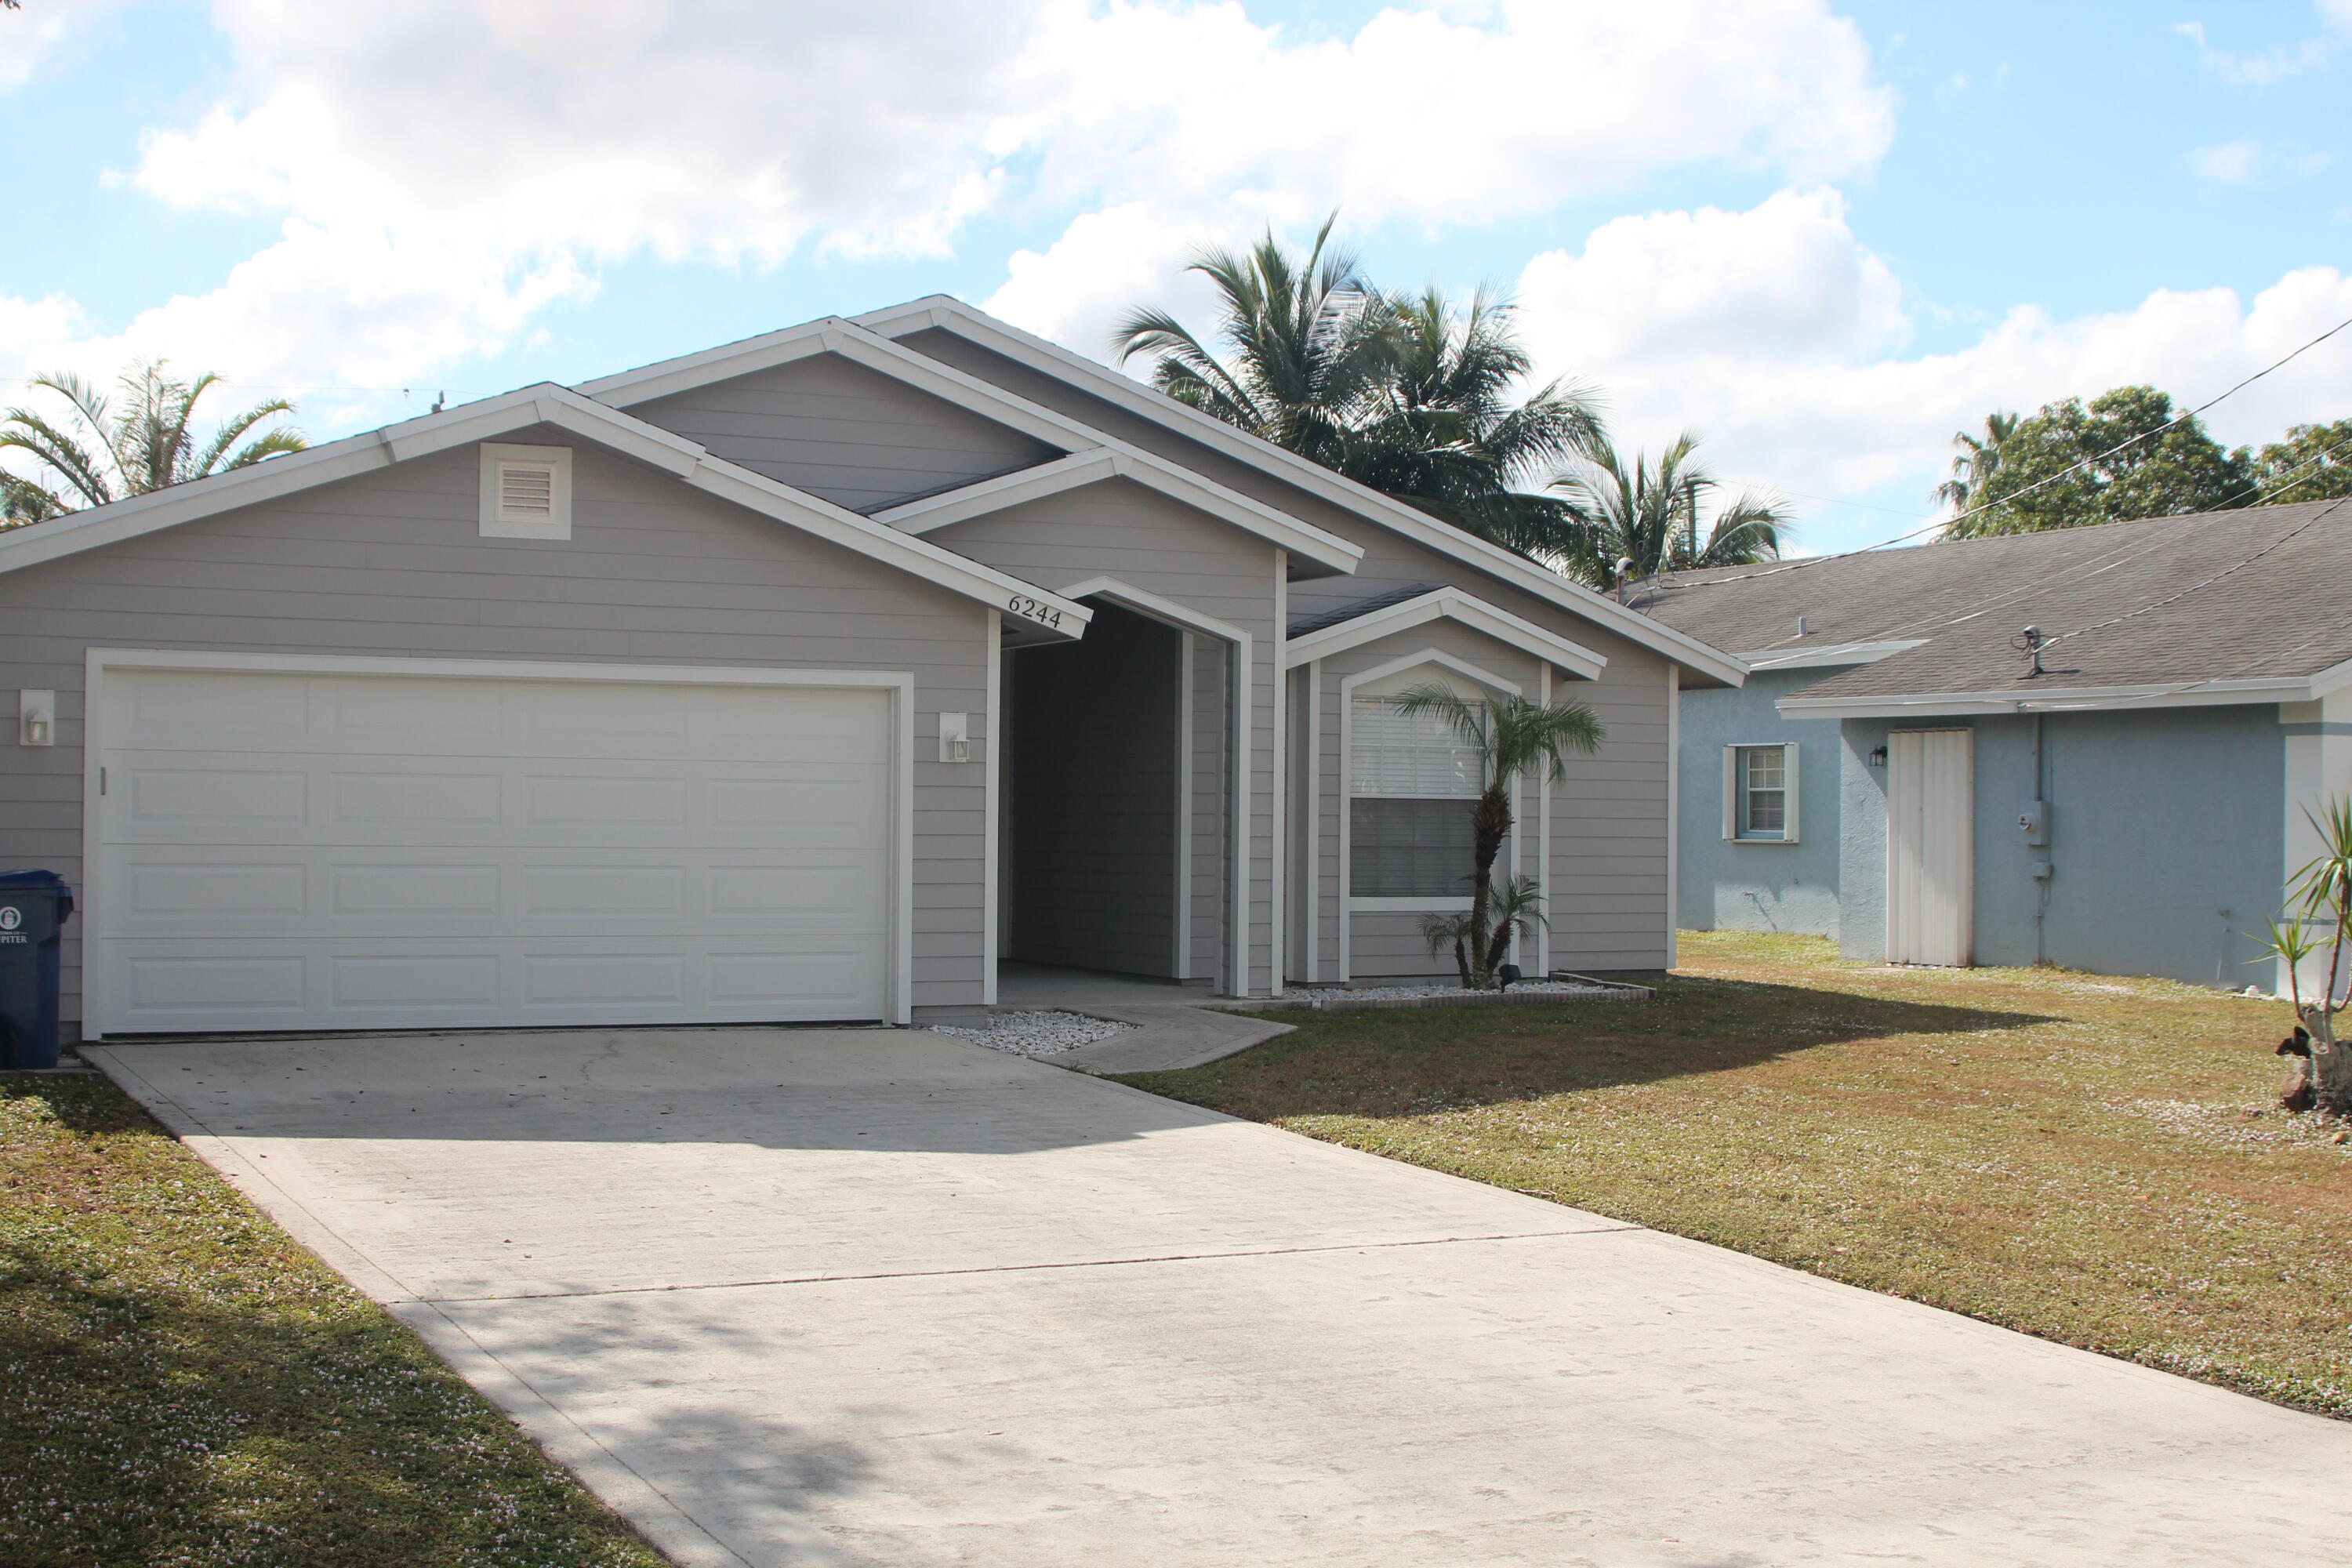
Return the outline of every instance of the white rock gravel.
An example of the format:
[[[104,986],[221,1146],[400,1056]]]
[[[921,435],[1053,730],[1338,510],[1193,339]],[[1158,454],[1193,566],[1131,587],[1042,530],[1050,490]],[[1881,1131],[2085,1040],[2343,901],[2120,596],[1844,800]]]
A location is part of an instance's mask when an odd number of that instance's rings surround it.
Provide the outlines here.
[[[1454,984],[1387,986],[1364,986],[1349,988],[1286,988],[1283,1000],[1326,1001],[1347,1000],[1395,1000],[1437,996],[1493,995],[1493,992],[1474,992]],[[1603,988],[1582,983],[1543,981],[1517,983],[1507,989],[1510,994],[1551,993],[1586,994]]]
[[[1034,1011],[997,1015],[994,1028],[934,1026],[931,1031],[1031,1058],[1055,1056],[1130,1030],[1136,1026],[1062,1011]]]

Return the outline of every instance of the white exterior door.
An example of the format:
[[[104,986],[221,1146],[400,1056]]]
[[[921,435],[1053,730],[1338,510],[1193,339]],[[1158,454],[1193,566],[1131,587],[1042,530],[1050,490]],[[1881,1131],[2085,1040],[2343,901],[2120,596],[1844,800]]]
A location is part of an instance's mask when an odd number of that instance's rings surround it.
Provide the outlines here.
[[[91,1023],[102,1033],[867,1019],[887,1016],[892,990],[895,784],[891,689],[685,681],[137,668],[105,670],[99,685],[88,900]]]
[[[1971,962],[1973,820],[1972,730],[1894,731],[1889,738],[1887,915],[1888,962],[1965,967]]]

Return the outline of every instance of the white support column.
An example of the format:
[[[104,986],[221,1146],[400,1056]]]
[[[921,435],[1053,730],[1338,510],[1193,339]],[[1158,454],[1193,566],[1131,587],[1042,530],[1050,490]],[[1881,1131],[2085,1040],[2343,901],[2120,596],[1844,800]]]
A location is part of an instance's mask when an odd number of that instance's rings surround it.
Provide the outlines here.
[[[1003,668],[1002,613],[992,608],[987,611],[983,652],[985,661],[984,772],[982,984],[982,1002],[989,1006],[996,1004],[999,965],[1001,874],[1000,861],[1002,752],[1004,723],[1002,703]]]
[[[1537,830],[1533,836],[1536,862],[1535,873],[1544,898],[1543,911],[1549,917],[1555,896],[1552,877],[1552,823],[1550,779],[1549,770],[1537,773]],[[1535,964],[1529,966],[1537,976],[1548,975],[1552,966],[1550,925],[1549,919],[1535,931]],[[1553,668],[1548,661],[1540,666],[1538,700],[1549,708],[1553,700]]]
[[[1194,844],[1193,794],[1195,669],[1196,647],[1194,633],[1180,632],[1181,646],[1176,712],[1176,772],[1175,919],[1173,976],[1181,982],[1193,975],[1193,943],[1192,860]]]
[[[1269,663],[1272,689],[1271,756],[1272,793],[1269,835],[1269,995],[1283,994],[1286,963],[1288,827],[1291,739],[1287,729],[1289,678],[1283,654],[1286,640],[1287,551],[1274,551],[1274,611]]]
[[[1311,984],[1322,978],[1319,940],[1319,920],[1324,883],[1320,833],[1321,662],[1314,659],[1304,666],[1306,700],[1303,833],[1306,851],[1301,860],[1306,880],[1302,929],[1305,955],[1304,974]]]
[[[1251,910],[1252,746],[1254,668],[1246,637],[1229,645],[1232,727],[1230,794],[1232,804],[1230,821],[1234,837],[1230,860],[1232,886],[1228,901],[1231,910],[1230,955],[1226,991],[1235,996],[1248,996],[1250,980]]]
[[[1667,670],[1666,783],[1665,822],[1666,842],[1665,936],[1665,965],[1670,969],[1677,966],[1678,955],[1679,763],[1679,666],[1669,664]]]

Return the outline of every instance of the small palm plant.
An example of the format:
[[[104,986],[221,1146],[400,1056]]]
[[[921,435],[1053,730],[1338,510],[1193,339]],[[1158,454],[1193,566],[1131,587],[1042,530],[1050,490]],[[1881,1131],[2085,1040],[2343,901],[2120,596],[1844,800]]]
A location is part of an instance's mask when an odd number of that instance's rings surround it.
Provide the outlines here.
[[[2339,797],[2316,815],[2306,809],[2305,816],[2318,834],[2322,852],[2297,871],[2292,879],[2285,918],[2272,921],[2264,949],[2281,959],[2294,1015],[2309,1035],[2310,1071],[2317,1109],[2326,1114],[2352,1119],[2352,1042],[2339,1038],[2336,1020],[2352,1002],[2345,994],[2352,943],[2352,801]],[[2301,970],[2305,961],[2323,952],[2326,954],[2326,982],[2317,995],[2306,1001],[2302,993]]]
[[[271,456],[305,449],[306,440],[293,429],[279,426],[252,436],[257,427],[294,410],[283,398],[263,402],[226,420],[205,439],[192,427],[196,405],[221,379],[209,373],[186,383],[169,376],[162,361],[135,363],[120,378],[123,406],[119,413],[93,385],[68,373],[35,376],[32,384],[62,399],[66,417],[57,422],[37,409],[15,406],[0,416],[0,451],[23,451],[58,481],[54,486],[0,469],[0,527],[39,521],[259,462]]]
[[[1514,826],[1511,789],[1523,777],[1540,771],[1555,783],[1565,779],[1567,754],[1596,752],[1605,737],[1605,728],[1591,708],[1577,702],[1540,703],[1513,695],[1488,702],[1473,701],[1442,684],[1412,687],[1398,699],[1397,710],[1409,715],[1435,714],[1480,753],[1486,784],[1470,809],[1474,842],[1470,907],[1456,922],[1439,916],[1424,923],[1423,935],[1433,956],[1452,946],[1466,989],[1487,989],[1514,933],[1525,933],[1539,920],[1540,890],[1531,879],[1514,878],[1497,890],[1493,869],[1502,844]]]

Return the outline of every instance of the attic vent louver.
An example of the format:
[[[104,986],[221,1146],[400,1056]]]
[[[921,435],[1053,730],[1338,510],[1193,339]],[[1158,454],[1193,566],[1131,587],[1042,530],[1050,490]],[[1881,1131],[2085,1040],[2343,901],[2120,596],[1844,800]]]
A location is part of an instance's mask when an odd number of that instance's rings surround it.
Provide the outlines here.
[[[484,537],[568,541],[572,536],[571,500],[572,452],[571,448],[486,443],[481,446],[480,533]]]

